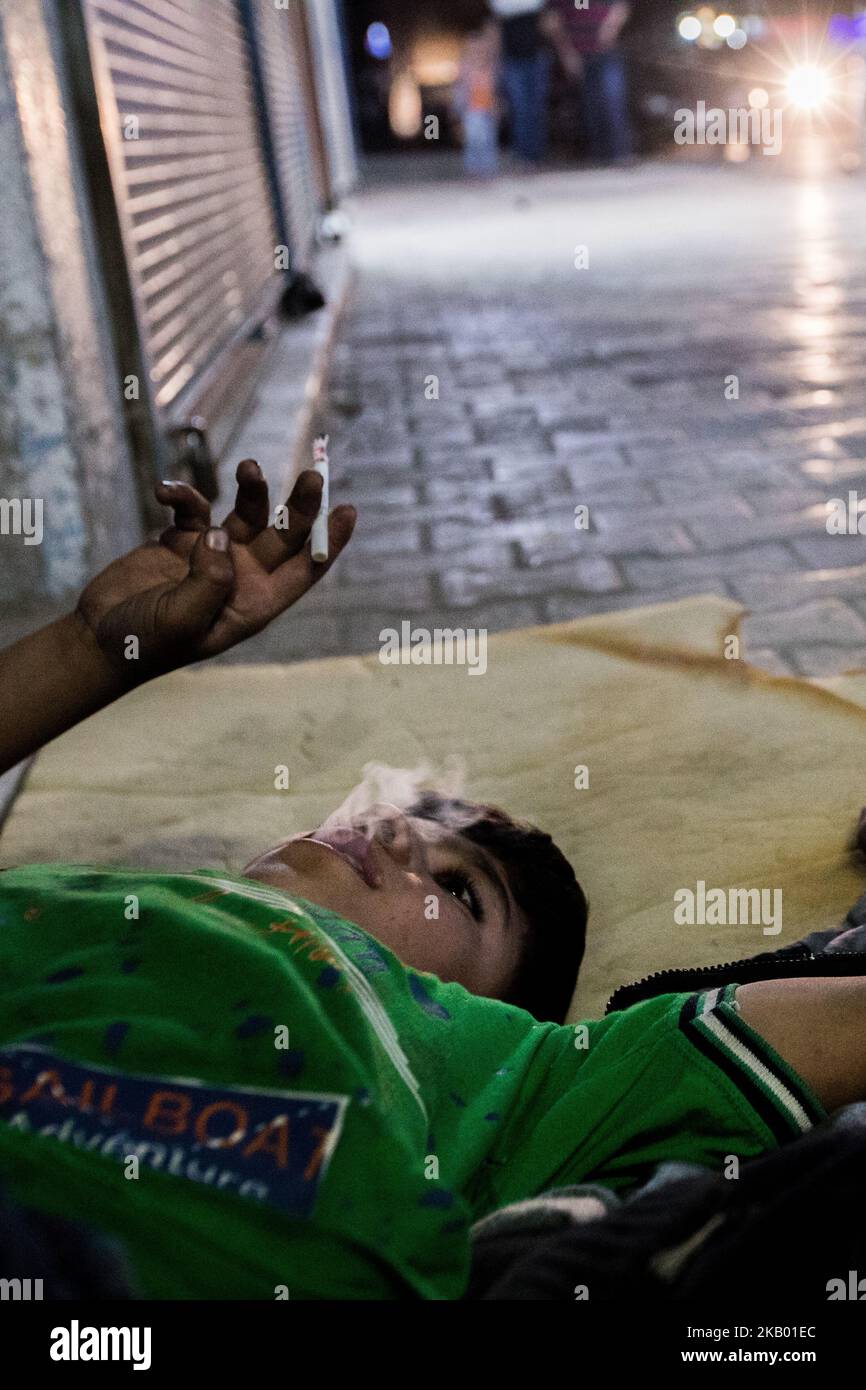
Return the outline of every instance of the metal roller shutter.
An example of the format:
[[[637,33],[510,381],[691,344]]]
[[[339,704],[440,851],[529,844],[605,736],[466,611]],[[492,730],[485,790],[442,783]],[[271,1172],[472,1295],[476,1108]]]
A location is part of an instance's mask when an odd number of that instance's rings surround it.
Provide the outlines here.
[[[261,0],[244,0],[255,38],[261,85],[267,114],[275,176],[291,251],[292,269],[306,269],[310,262],[322,200],[315,175],[314,132],[310,128],[310,113],[305,94],[304,55],[299,43],[300,7],[304,0],[291,0],[291,9],[280,9]]]
[[[353,186],[357,178],[357,163],[345,67],[341,19],[335,0],[305,0],[316,79],[320,117],[327,151],[331,201],[335,201]]]
[[[212,405],[215,364],[232,340],[257,321],[280,288],[274,269],[274,246],[278,242],[253,90],[247,41],[234,0],[81,0],[108,156],[151,393],[158,414],[170,424],[187,418],[196,389],[210,380]]]

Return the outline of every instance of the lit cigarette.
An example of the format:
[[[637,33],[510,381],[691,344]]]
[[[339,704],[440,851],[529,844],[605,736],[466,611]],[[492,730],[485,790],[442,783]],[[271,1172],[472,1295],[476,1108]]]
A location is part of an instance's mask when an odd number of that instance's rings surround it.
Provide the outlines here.
[[[313,449],[313,466],[322,478],[322,493],[320,509],[312,526],[311,545],[312,559],[316,562],[323,562],[328,560],[329,471],[329,462],[327,450],[329,436],[320,436],[315,439]]]

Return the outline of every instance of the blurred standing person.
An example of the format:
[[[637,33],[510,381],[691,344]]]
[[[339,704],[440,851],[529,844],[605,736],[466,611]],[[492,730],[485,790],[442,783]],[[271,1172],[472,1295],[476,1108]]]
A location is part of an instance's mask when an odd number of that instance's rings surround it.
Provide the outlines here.
[[[502,54],[502,74],[510,113],[512,148],[520,158],[536,165],[543,159],[547,145],[551,58],[544,31],[543,18],[548,0],[488,0],[491,11],[499,19]]]
[[[470,32],[465,38],[456,93],[458,110],[462,120],[464,143],[464,166],[467,173],[483,177],[495,175],[498,165],[498,110],[497,93],[500,45],[497,26],[488,18],[480,27]]]
[[[628,110],[628,94],[624,57],[619,45],[619,37],[630,15],[631,5],[624,0],[591,0],[583,7],[578,7],[573,0],[553,0],[550,23],[550,32],[564,67],[571,76],[582,79],[582,104],[591,158],[605,164],[629,162],[633,156],[633,139]]]

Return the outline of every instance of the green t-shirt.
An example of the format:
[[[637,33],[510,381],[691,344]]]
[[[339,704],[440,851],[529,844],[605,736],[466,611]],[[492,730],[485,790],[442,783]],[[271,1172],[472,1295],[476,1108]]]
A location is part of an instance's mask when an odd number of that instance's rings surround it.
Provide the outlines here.
[[[89,1223],[122,1239],[141,1291],[149,1297],[305,1298],[458,1297],[466,1286],[470,1223],[505,1203],[584,1178],[622,1190],[640,1181],[662,1157],[720,1165],[729,1154],[752,1156],[807,1128],[823,1112],[796,1076],[738,1018],[733,990],[656,999],[576,1027],[538,1022],[525,1012],[412,970],[357,926],[273,888],[213,871],[175,874],[39,864],[0,873],[0,1183],[27,1205]]]

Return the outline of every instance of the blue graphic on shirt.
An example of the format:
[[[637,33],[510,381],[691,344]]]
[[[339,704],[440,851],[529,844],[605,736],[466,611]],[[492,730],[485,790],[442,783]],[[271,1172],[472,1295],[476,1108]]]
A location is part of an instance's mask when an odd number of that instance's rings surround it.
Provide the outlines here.
[[[410,992],[414,1001],[429,1015],[441,1020],[449,1020],[451,1016],[445,1007],[431,997],[421,979],[413,973],[408,973],[408,980]]]
[[[280,1052],[277,1065],[280,1073],[287,1078],[298,1076],[305,1066],[305,1053],[299,1049],[292,1049]]]
[[[130,1023],[122,1021],[118,1021],[107,1025],[104,1036],[104,1047],[107,1054],[113,1057],[117,1054],[130,1029]]]
[[[344,948],[355,965],[367,976],[380,974],[388,969],[387,961],[373,940],[364,932],[350,924],[332,918],[327,921],[327,933]]]
[[[422,1207],[450,1208],[454,1205],[455,1199],[453,1193],[444,1189],[434,1189],[427,1192],[419,1199],[417,1204]]]
[[[220,1086],[196,1080],[129,1074],[71,1061],[32,1043],[0,1048],[0,1119],[15,1130],[46,1136],[125,1164],[133,1156],[141,1166],[266,1203],[298,1217],[311,1216],[316,1196],[340,1137],[348,1096]]]
[[[84,975],[84,971],[82,967],[68,967],[59,970],[46,977],[46,983],[51,984],[61,984],[69,982]]]
[[[274,1019],[270,1017],[257,1015],[251,1015],[236,1027],[235,1036],[243,1040],[260,1035],[265,1032],[270,1032],[274,1027]]]

